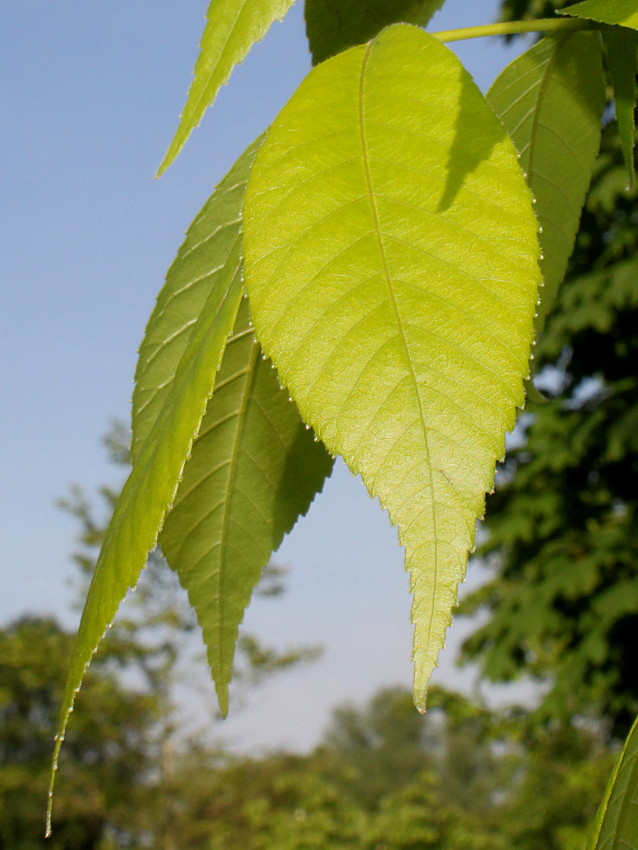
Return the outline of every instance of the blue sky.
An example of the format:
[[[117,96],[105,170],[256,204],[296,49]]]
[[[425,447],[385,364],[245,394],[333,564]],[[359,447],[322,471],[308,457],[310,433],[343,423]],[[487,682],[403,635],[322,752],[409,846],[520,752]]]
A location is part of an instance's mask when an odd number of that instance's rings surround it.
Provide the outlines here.
[[[175,164],[159,182],[152,177],[175,128],[189,82],[206,9],[206,0],[132,0],[42,2],[3,0],[0,63],[3,78],[0,235],[3,385],[0,520],[4,558],[0,623],[27,611],[54,613],[71,624],[69,577],[75,573],[69,558],[76,527],[53,505],[73,481],[89,490],[103,482],[117,482],[117,472],[107,463],[100,441],[112,417],[128,417],[137,348],[157,291],[190,221],[240,152],[268,125],[310,67],[300,1],[235,73]],[[268,685],[226,729],[245,743],[307,745],[317,736],[332,705],[345,699],[362,700],[383,684],[411,684],[408,583],[394,529],[360,484],[341,466],[306,518],[283,545],[275,560],[292,568],[285,600],[252,605],[245,623],[269,642],[323,642],[327,649],[323,661]],[[453,46],[483,89],[523,46],[484,39]],[[496,1],[448,0],[430,28],[436,30],[488,22],[496,17]],[[439,680],[456,681],[450,651],[442,656]]]

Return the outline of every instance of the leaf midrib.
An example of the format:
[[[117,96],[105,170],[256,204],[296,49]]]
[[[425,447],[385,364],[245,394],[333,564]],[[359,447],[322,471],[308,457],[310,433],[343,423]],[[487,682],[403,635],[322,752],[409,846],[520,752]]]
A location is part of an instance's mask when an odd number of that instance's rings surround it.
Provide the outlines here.
[[[227,484],[227,491],[228,495],[224,503],[220,537],[220,544],[222,553],[220,567],[217,574],[217,597],[222,600],[222,578],[225,561],[223,554],[226,550],[235,489],[235,483],[237,475],[237,465],[243,431],[243,427],[249,405],[249,401],[254,385],[256,374],[256,365],[260,347],[258,342],[254,339],[247,369],[248,374],[245,381],[237,414],[234,440],[229,462],[229,476]],[[217,660],[220,670],[223,663],[222,657],[223,619],[224,621],[223,606],[220,606],[220,614],[217,627],[218,637],[216,644],[217,650]]]
[[[434,544],[434,585],[438,585],[438,537],[433,495],[434,491],[429,442],[423,407],[419,389],[392,284],[384,248],[382,235],[370,169],[364,121],[364,87],[367,67],[373,46],[373,41],[366,46],[361,68],[359,84],[359,124],[363,167],[374,226],[374,231],[392,308],[410,376],[414,387],[424,439],[426,468],[429,480],[428,484],[431,496],[430,507]],[[428,628],[428,643],[430,639],[433,616],[433,600],[432,598]]]
[[[218,71],[222,61],[225,58],[229,43],[237,30],[239,22],[243,15],[250,0],[244,0],[238,13],[219,52],[217,62],[210,72],[211,77]],[[215,87],[210,79],[201,94],[190,110],[190,115],[203,115],[205,108],[201,110],[202,103],[208,99],[210,91]],[[200,48],[204,49],[204,37]],[[211,22],[209,17],[208,22]],[[206,29],[204,34],[206,36]]]
[[[546,70],[540,82],[536,101],[537,105],[534,112],[530,133],[528,171],[529,176],[528,178],[530,187],[534,179],[534,162],[536,150],[536,140],[538,129],[541,124],[541,110],[544,104],[544,100],[551,81],[553,72],[556,65],[559,52],[571,35],[568,35],[557,38],[558,43],[555,50],[553,51],[547,64]]]

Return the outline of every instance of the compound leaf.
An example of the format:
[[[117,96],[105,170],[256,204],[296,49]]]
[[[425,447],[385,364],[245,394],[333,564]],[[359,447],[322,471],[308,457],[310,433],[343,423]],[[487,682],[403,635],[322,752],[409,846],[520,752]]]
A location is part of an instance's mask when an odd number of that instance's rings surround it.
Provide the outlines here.
[[[638,719],[634,724],[626,741],[605,793],[586,850],[638,850]]]
[[[279,383],[272,363],[264,358],[251,326],[247,302],[244,298],[233,333],[228,341],[215,387],[171,511],[159,539],[162,551],[186,588],[202,629],[222,713],[226,713],[235,646],[242,617],[262,570],[298,517],[304,514],[332,468],[332,459],[302,422],[296,407]]]
[[[546,316],[554,301],[572,251],[586,194],[600,145],[601,119],[605,101],[605,90],[600,36],[596,33],[575,32],[543,39],[508,66],[495,81],[487,95],[489,103],[500,118],[519,151],[521,164],[536,201],[536,212],[542,229],[540,240],[543,257],[541,264],[544,281],[536,324],[537,331],[541,331]]]
[[[613,84],[615,105],[619,136],[628,174],[628,189],[633,189],[635,180],[634,152],[635,144],[635,125],[634,112],[636,101],[636,85],[638,34],[633,30],[620,27],[605,27],[602,32],[607,48],[607,60]]]
[[[385,27],[394,23],[403,22],[426,26],[434,14],[443,4],[444,0],[306,0],[305,7],[306,30],[313,61],[316,64],[352,46],[363,44],[375,36]]]
[[[244,216],[246,283],[258,338],[296,401],[304,420],[313,426],[331,453],[340,453],[387,509],[405,547],[413,594],[415,699],[423,709],[428,678],[436,663],[484,503],[484,492],[492,487],[495,460],[503,455],[505,432],[514,426],[516,406],[522,403],[539,281],[537,227],[529,193],[510,138],[451,50],[415,27],[396,24],[368,45],[351,49],[314,68],[276,120],[255,161],[247,189]]]
[[[227,275],[229,262],[236,263],[241,247],[241,215],[246,184],[255,155],[264,138],[260,137],[248,147],[219,185],[190,226],[185,239],[169,271],[148,323],[141,346],[136,370],[132,409],[132,461],[136,461],[141,448],[171,391],[177,368],[205,304],[211,293]]]
[[[585,0],[585,1],[557,11],[561,14],[571,15],[588,19],[603,23],[624,26],[638,29],[638,0]]]
[[[194,75],[176,133],[158,170],[158,176],[164,172],[177,156],[191,133],[201,120],[206,109],[213,104],[219,90],[227,81],[234,67],[244,60],[253,44],[263,38],[273,23],[283,18],[295,0],[211,0],[207,14],[207,21],[202,37],[199,56],[194,69]]]

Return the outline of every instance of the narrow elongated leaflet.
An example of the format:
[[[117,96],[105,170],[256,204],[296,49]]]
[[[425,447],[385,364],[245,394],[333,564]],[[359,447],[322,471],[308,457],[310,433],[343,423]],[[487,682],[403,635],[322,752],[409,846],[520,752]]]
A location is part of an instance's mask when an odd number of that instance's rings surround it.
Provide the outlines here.
[[[249,146],[221,182],[192,223],[169,271],[147,325],[141,345],[136,369],[132,408],[132,460],[135,461],[172,388],[177,368],[206,302],[213,290],[221,284],[228,272],[228,265],[236,262],[237,251],[241,255],[241,235],[242,209],[246,184],[255,155],[263,139],[263,135]]]
[[[180,362],[171,391],[137,458],[130,475],[118,499],[98,560],[85,605],[71,660],[61,711],[54,757],[52,785],[61,743],[75,696],[91,658],[127,591],[136,584],[149,552],[154,547],[166,513],[174,497],[183,467],[213,389],[215,375],[221,359],[227,337],[233,325],[242,293],[239,252],[237,251],[220,286],[212,292],[196,325]]]
[[[332,459],[300,419],[297,408],[280,385],[271,362],[263,357],[253,332],[247,302],[244,298],[234,330],[228,342],[214,391],[171,510],[160,537],[161,550],[177,571],[201,625],[222,712],[226,714],[236,639],[245,610],[262,570],[298,517],[304,514],[332,468]]]
[[[546,37],[510,64],[498,77],[487,94],[488,101],[505,126],[521,155],[521,164],[536,201],[536,211],[542,230],[539,237],[543,254],[541,265],[544,280],[536,323],[537,332],[542,330],[546,316],[554,301],[572,252],[584,202],[600,145],[601,119],[605,101],[605,84],[602,63],[602,47],[599,33],[575,32]]]
[[[305,7],[306,30],[314,65],[353,46],[363,44],[375,36],[384,27],[399,22],[403,22],[426,26],[435,12],[443,5],[443,0],[306,0]]]
[[[127,591],[136,584],[149,552],[155,545],[166,514],[175,496],[183,468],[211,395],[228,336],[234,325],[242,294],[240,236],[236,231],[224,256],[223,265],[214,274],[214,282],[200,298],[201,306],[192,323],[187,317],[187,342],[180,348],[156,348],[166,360],[159,359],[165,374],[170,367],[174,371],[151,419],[137,418],[138,438],[134,448],[132,471],[119,497],[100,553],[83,612],[71,660],[61,711],[52,767],[48,821],[50,831],[52,791],[60,748],[75,696],[91,658]],[[152,346],[146,349],[143,343],[142,351],[149,355],[137,377],[148,378],[153,368]],[[148,326],[152,335],[162,319],[156,315]],[[205,267],[200,265],[201,257],[195,264],[192,282]],[[181,327],[177,310],[173,315],[169,307],[168,313],[177,328]],[[176,273],[172,278],[176,292],[181,291],[180,278]],[[220,221],[209,221],[212,234],[224,219],[223,214]],[[191,252],[185,252],[183,259],[187,262]],[[195,249],[199,237],[192,242]],[[197,231],[199,217],[194,226]]]
[[[194,76],[176,133],[158,170],[158,177],[166,170],[177,156],[193,130],[200,122],[206,109],[213,104],[219,90],[227,81],[234,67],[245,59],[252,45],[263,38],[273,23],[283,18],[295,0],[211,0],[207,15],[207,21],[202,37],[199,56],[195,65]]]
[[[628,174],[628,188],[633,189],[635,181],[634,151],[635,147],[635,122],[634,113],[636,102],[636,85],[638,34],[635,30],[623,27],[605,27],[602,34],[607,48],[607,60],[613,84],[615,107],[620,139]]]
[[[634,724],[626,741],[605,793],[588,842],[587,850],[638,850],[638,719]]]
[[[561,14],[571,15],[609,24],[614,24],[638,29],[638,0],[585,0],[585,1],[557,11]]]
[[[516,405],[522,404],[539,282],[537,224],[516,152],[504,129],[454,54],[432,37],[407,24],[390,27],[367,46],[354,48],[314,68],[276,120],[255,161],[246,194],[244,239],[247,288],[258,338],[296,401],[305,421],[312,425],[332,453],[340,453],[388,511],[405,547],[413,594],[415,697],[423,710],[426,685],[441,648],[487,491],[492,487],[495,460],[503,455],[505,432],[514,426]]]

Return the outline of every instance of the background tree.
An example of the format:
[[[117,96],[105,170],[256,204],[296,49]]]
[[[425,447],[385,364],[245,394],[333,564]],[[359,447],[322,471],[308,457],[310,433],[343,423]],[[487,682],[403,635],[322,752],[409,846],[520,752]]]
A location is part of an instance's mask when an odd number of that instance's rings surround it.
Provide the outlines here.
[[[388,688],[378,692],[364,708],[353,705],[346,705],[336,708],[322,745],[329,765],[331,758],[336,766],[334,779],[344,791],[370,810],[377,808],[381,800],[426,772],[436,775],[447,802],[485,816],[493,805],[492,796],[494,788],[506,783],[505,760],[493,752],[500,721],[499,717],[462,696],[439,688],[432,688],[429,697],[429,708],[425,718],[414,712],[410,695],[404,688]]]
[[[581,850],[586,846],[589,831],[617,754],[609,746],[606,736],[599,727],[565,720],[542,725],[529,716],[519,718],[509,726],[511,734],[518,740],[519,758],[509,790],[502,796],[497,818],[498,832],[505,840],[505,846],[519,850]]]
[[[309,755],[274,754],[258,759],[231,757],[206,762],[206,754],[195,752],[180,761],[180,783],[186,788],[184,808],[179,812],[178,846],[185,848],[220,848],[240,846],[250,850],[306,850],[310,848],[357,848],[375,850],[496,850],[521,846],[527,850],[570,849],[583,844],[585,831],[595,811],[610,768],[612,754],[598,731],[569,724],[540,729],[519,710],[488,711],[468,698],[434,688],[431,698],[432,707],[424,718],[409,711],[410,693],[397,687],[379,692],[366,705],[337,707],[323,742]],[[535,794],[540,796],[533,818],[526,812]]]
[[[49,618],[23,617],[0,631],[0,849],[5,850],[34,850],[48,846],[59,850],[95,850],[110,836],[121,847],[131,847],[139,822],[138,811],[152,799],[145,795],[158,757],[149,730],[157,720],[158,700],[154,694],[143,689],[121,685],[112,668],[124,660],[113,644],[98,653],[77,703],[73,727],[69,731],[61,764],[61,800],[56,812],[54,842],[44,840],[43,814],[47,791],[47,776],[61,693],[73,637]]]

